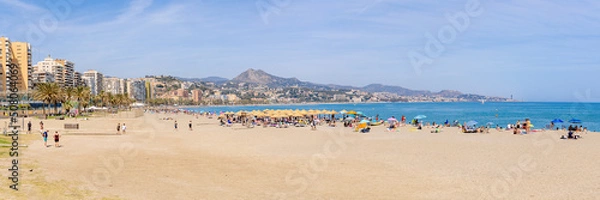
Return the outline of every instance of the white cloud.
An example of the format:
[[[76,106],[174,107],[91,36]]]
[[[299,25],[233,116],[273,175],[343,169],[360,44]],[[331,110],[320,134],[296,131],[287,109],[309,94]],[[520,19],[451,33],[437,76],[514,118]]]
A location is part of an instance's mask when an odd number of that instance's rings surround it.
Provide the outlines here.
[[[25,3],[19,0],[0,0],[0,4],[5,4],[16,8],[21,9],[28,11],[38,11],[43,10],[43,9],[34,5]]]

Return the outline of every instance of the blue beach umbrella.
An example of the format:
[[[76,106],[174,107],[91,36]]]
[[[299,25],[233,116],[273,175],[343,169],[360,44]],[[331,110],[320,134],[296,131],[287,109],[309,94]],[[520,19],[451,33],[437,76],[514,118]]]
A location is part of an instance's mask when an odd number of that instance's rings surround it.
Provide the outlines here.
[[[575,124],[579,123],[582,123],[582,121],[578,119],[574,118],[568,121],[571,123],[577,123]]]
[[[475,125],[479,122],[472,120],[470,121],[469,121],[465,124],[470,127]]]
[[[419,115],[413,118],[416,119],[420,120],[426,118],[426,116],[424,115]]]
[[[555,119],[550,122],[557,124],[555,123],[563,123],[564,121],[560,119]]]

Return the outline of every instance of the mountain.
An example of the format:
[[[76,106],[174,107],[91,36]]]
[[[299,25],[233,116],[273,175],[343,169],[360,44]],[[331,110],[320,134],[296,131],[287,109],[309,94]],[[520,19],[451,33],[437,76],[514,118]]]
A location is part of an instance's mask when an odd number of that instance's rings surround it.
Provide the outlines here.
[[[199,79],[200,81],[205,82],[212,82],[218,84],[224,83],[228,81],[229,81],[229,79],[223,78],[221,77],[212,76],[208,77]]]
[[[397,86],[390,86],[379,84],[371,84],[360,88],[363,90],[369,92],[387,92],[396,94],[402,96],[418,96],[429,95],[433,94],[429,91],[427,91],[411,90],[403,87]]]
[[[400,96],[427,96],[434,97],[457,98],[464,98],[476,101],[480,99],[486,99],[489,97],[473,94],[464,94],[458,91],[450,90],[443,90],[439,92],[433,92],[425,90],[413,90],[398,86],[393,86],[378,84],[372,84],[362,87],[346,86],[330,84],[327,85],[301,81],[296,78],[284,78],[272,75],[261,70],[249,69],[231,80],[231,82],[238,83],[243,83],[259,85],[265,85],[272,88],[283,87],[290,87],[295,86],[308,88],[318,90],[358,90],[371,93],[380,92],[387,92],[396,94]],[[497,99],[503,99],[501,98],[491,97]]]
[[[226,82],[230,80],[222,77],[210,76],[211,77],[201,78],[188,78],[174,77],[177,79],[182,81],[197,82],[211,82],[217,84],[221,84]]]
[[[294,86],[303,87],[314,89],[328,89],[328,87],[324,85],[309,83],[311,82],[305,82],[301,81],[296,78],[284,78],[272,75],[267,73],[262,70],[249,69],[242,73],[231,80],[231,82],[240,83],[246,83],[260,85],[265,85],[271,87],[290,87]]]

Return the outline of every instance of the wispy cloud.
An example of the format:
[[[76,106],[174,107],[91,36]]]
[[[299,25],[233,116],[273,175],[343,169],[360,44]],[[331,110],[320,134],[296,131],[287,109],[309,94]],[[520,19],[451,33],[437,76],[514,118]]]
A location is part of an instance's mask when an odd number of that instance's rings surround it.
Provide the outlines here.
[[[134,0],[130,1],[129,7],[121,14],[117,17],[117,21],[120,22],[124,22],[129,20],[134,17],[143,13],[146,9],[147,8],[151,6],[153,2],[152,0]]]
[[[0,0],[0,4],[4,4],[12,7],[28,11],[30,12],[44,10],[36,5],[25,3],[19,0]]]
[[[187,0],[169,2],[145,0],[97,2],[87,1],[74,9],[71,16],[60,24],[44,45],[34,47],[44,54],[38,56],[40,60],[48,54],[73,60],[78,70],[97,69],[108,75],[124,77],[136,77],[148,74],[169,74],[188,77],[221,76],[230,78],[250,67],[263,69],[275,74],[323,83],[332,83],[358,86],[376,82],[413,88],[434,90],[451,89],[501,96],[530,95],[518,99],[536,99],[536,91],[524,92],[523,84],[530,88],[541,88],[563,78],[570,68],[580,72],[577,76],[587,84],[599,84],[593,75],[599,73],[600,58],[594,53],[600,44],[599,13],[594,9],[600,6],[597,1],[509,1],[503,2],[484,0],[480,1],[485,12],[480,16],[470,18],[468,30],[457,34],[455,42],[445,46],[445,52],[429,66],[423,69],[423,76],[416,76],[406,55],[409,50],[422,49],[427,42],[426,32],[436,36],[441,27],[451,25],[446,15],[464,11],[467,0],[429,1],[372,0],[324,1],[295,1],[269,17],[269,24],[264,24],[253,1],[208,1],[202,2]],[[45,4],[11,0],[0,0],[0,11],[27,10],[18,13],[36,22],[39,15],[35,10],[44,8]],[[4,35],[22,35],[28,26],[18,22],[20,17],[6,17],[0,28],[11,26]],[[557,85],[554,89],[562,92],[562,98],[570,98],[570,86]]]

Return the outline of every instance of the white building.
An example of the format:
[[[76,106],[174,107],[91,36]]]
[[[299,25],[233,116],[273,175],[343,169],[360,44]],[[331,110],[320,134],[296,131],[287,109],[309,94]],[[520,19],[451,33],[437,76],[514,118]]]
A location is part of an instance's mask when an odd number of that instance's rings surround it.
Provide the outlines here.
[[[103,75],[100,73],[94,70],[89,70],[85,72],[84,71],[82,78],[85,83],[90,89],[92,95],[97,95],[101,91],[103,91]]]
[[[126,82],[126,90],[129,97],[134,98],[136,101],[141,102],[145,102],[146,100],[147,94],[146,85],[146,81],[139,79],[128,79]]]
[[[74,86],[73,82],[74,78],[74,63],[70,61],[63,59],[53,59],[50,55],[42,61],[38,62],[37,64],[33,66],[33,72],[46,72],[51,73],[54,77],[54,82],[58,83],[62,87],[72,87]]]
[[[35,87],[36,84],[43,83],[50,83],[55,82],[54,76],[52,73],[43,71],[32,72],[32,82]]]
[[[108,92],[114,94],[123,94],[127,92],[126,89],[126,81],[123,79],[118,78],[114,77],[108,77],[103,79],[103,88],[105,92]]]

